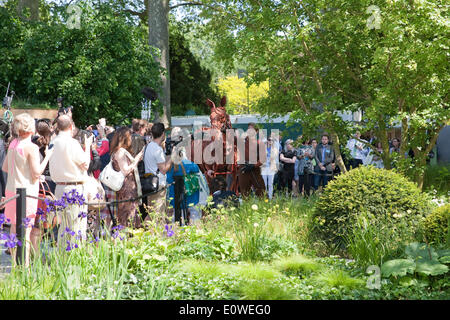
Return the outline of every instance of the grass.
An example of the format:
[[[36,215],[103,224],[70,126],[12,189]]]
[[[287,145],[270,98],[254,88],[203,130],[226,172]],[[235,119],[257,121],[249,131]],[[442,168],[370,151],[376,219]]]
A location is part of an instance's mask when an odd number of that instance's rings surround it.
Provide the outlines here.
[[[313,260],[302,255],[294,255],[296,256],[286,257],[273,262],[275,268],[280,271],[288,275],[301,275],[305,276],[310,274],[310,273],[319,271],[323,266],[319,263]]]
[[[297,298],[293,290],[291,290],[276,283],[265,280],[261,281],[245,281],[240,284],[236,290],[243,300],[293,300]]]
[[[342,270],[328,270],[324,272],[317,275],[313,277],[313,281],[321,285],[325,285],[325,286],[337,288],[341,287],[349,289],[354,289],[363,286],[364,282],[360,279],[354,278],[348,275],[348,273]]]

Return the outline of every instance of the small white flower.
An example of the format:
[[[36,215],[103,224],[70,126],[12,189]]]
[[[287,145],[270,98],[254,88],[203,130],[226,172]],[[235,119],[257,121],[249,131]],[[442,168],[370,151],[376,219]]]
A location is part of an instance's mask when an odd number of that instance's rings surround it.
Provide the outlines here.
[[[255,228],[259,226],[258,223],[254,223],[254,226]]]
[[[254,211],[258,210],[258,206],[255,204],[254,204],[251,206],[252,210],[256,210]]]

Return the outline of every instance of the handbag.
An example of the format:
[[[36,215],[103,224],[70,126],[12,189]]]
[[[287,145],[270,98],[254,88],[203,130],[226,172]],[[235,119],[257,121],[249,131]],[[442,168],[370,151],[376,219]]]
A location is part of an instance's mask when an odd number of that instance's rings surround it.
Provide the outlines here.
[[[151,173],[147,173],[141,178],[141,182],[142,194],[145,195],[158,191],[159,187],[159,180],[158,176]]]
[[[122,188],[125,178],[125,177],[121,171],[117,171],[113,169],[112,162],[112,158],[111,156],[111,160],[101,172],[98,180],[112,190],[117,192],[118,191]]]
[[[44,229],[54,228],[59,223],[55,214],[53,213],[47,213],[47,206],[46,202],[42,200],[38,200],[38,208],[42,210],[45,213],[41,215],[37,214],[36,216],[34,226],[36,228],[40,228],[40,222],[42,218],[42,225]],[[44,182],[40,182],[39,194],[37,195],[41,198],[45,198],[51,201],[57,200],[56,199],[55,195],[51,192],[47,182],[43,181]],[[49,221],[49,220],[51,220],[51,225]],[[45,182],[46,188],[44,185]]]
[[[190,196],[199,191],[200,188],[199,181],[198,177],[196,173],[191,173],[187,174],[183,164],[181,161],[180,165],[182,169],[183,173],[184,179],[185,192],[187,196]]]
[[[106,205],[101,203],[104,203],[103,199],[105,199],[105,191],[100,182],[92,176],[88,176],[83,184],[87,200],[89,210],[99,210],[103,209]]]
[[[152,193],[157,192],[159,188],[159,176],[158,178],[159,168],[156,175],[151,173],[144,173],[140,178],[141,187],[142,191],[142,195],[146,195]],[[144,156],[145,158],[146,151],[148,144],[146,144],[144,151]]]

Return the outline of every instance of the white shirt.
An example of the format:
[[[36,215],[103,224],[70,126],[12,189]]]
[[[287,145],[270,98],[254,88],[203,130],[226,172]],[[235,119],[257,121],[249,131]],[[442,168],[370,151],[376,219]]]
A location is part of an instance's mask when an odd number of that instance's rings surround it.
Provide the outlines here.
[[[87,175],[86,171],[81,169],[80,165],[85,162],[89,165],[90,161],[90,155],[85,153],[78,141],[72,138],[69,132],[61,132],[50,142],[54,144],[54,152],[49,162],[49,167],[51,179],[55,182],[83,182]]]
[[[153,141],[152,140],[147,146],[144,156],[145,173],[151,173],[155,175],[158,175],[159,179],[159,184],[164,187],[166,183],[166,176],[158,171],[158,165],[166,162],[165,156],[162,147]]]
[[[347,144],[347,148],[351,151],[351,154],[352,158],[357,159],[364,160],[368,152],[368,150],[364,148],[364,144],[360,142],[355,139],[350,139]],[[362,150],[361,150],[356,147],[357,145],[363,148]],[[366,142],[368,142],[362,139],[361,139],[362,141]]]

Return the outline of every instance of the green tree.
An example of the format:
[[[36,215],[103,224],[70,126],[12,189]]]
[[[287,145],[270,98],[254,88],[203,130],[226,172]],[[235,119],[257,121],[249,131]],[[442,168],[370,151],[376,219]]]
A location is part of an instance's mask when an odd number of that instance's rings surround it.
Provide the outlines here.
[[[99,117],[106,117],[112,125],[130,113],[131,109],[138,105],[142,99],[141,89],[145,86],[159,88],[159,68],[151,55],[152,49],[148,44],[146,30],[138,27],[123,16],[118,15],[108,5],[95,5],[79,2],[83,9],[80,29],[69,29],[63,21],[67,21],[67,14],[64,7],[52,13],[50,21],[37,23],[25,22],[21,25],[15,26],[17,19],[13,17],[6,21],[0,21],[0,25],[10,23],[2,28],[13,31],[22,26],[26,31],[21,43],[16,46],[18,49],[17,58],[7,63],[20,73],[12,78],[10,67],[0,77],[11,82],[14,89],[20,97],[27,97],[32,102],[54,102],[59,95],[65,96],[66,103],[74,105],[74,120],[81,126],[97,122]],[[139,116],[141,108],[137,107],[128,117]],[[0,50],[10,50],[10,44],[1,42]],[[14,14],[4,8],[0,8],[2,15]]]
[[[214,101],[220,100],[213,82],[212,84],[212,76],[209,70],[201,66],[199,59],[194,56],[184,35],[185,29],[181,24],[175,25],[174,21],[170,28],[170,44],[169,48],[170,64],[171,94],[171,109],[173,115],[184,115],[188,110],[192,109],[198,114],[209,114],[210,111],[205,102],[208,98]]]
[[[363,131],[372,131],[381,142],[383,147],[382,157],[386,167],[390,169],[394,156],[389,153],[388,131],[396,123],[402,123],[402,152],[414,149],[415,157],[410,166],[417,169],[412,176],[421,187],[426,156],[435,144],[439,130],[449,122],[448,94],[449,86],[447,52],[449,46],[447,8],[442,1],[355,1],[339,0],[331,2],[321,0],[293,1],[237,1],[226,0],[207,2],[220,9],[202,12],[203,18],[208,18],[210,29],[217,37],[216,55],[231,71],[235,59],[246,61],[251,82],[270,81],[269,96],[260,105],[262,112],[273,114],[292,112],[292,119],[301,121],[306,132],[316,131],[319,127],[331,134],[341,170],[346,172],[338,149],[358,127]],[[339,112],[363,111],[363,118],[360,124],[345,122],[340,118]]]
[[[227,96],[227,112],[230,114],[240,114],[253,113],[257,112],[257,104],[259,100],[267,96],[268,86],[268,82],[263,82],[257,85],[256,84],[248,85],[243,78],[238,78],[238,76],[229,76],[218,80],[218,88],[221,95]]]

